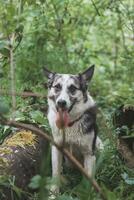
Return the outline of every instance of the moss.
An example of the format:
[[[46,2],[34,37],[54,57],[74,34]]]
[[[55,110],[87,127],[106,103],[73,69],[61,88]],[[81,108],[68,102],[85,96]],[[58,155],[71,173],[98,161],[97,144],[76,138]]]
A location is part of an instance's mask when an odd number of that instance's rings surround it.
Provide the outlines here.
[[[3,169],[1,168],[5,169],[5,167],[8,167],[9,163],[8,164],[8,159],[4,157],[0,157],[0,168]]]
[[[30,131],[27,131],[23,130],[16,133],[15,133],[9,137],[7,137],[3,144],[0,147],[0,174],[5,174],[9,172],[9,174],[12,167],[12,164],[17,162],[17,160],[21,155],[20,153],[16,154],[16,152],[18,152],[19,147],[23,148],[23,150],[19,151],[24,153],[27,147],[33,147],[34,149],[36,148],[35,145],[37,141],[37,136]]]
[[[26,130],[22,131],[24,130],[21,131],[16,133],[12,136],[10,138],[6,138],[8,139],[3,143],[3,146],[10,147],[15,147],[19,146],[23,148],[26,148],[26,145],[30,146],[34,146],[35,147],[36,135],[35,135],[30,131],[24,131]]]
[[[0,147],[0,173],[1,175],[1,170],[4,170],[5,172],[5,170],[9,165],[8,155],[9,155],[14,151],[9,147]]]
[[[0,156],[2,156],[12,153],[14,151],[9,147],[5,147],[7,146],[3,147],[4,146],[1,147],[0,148]]]

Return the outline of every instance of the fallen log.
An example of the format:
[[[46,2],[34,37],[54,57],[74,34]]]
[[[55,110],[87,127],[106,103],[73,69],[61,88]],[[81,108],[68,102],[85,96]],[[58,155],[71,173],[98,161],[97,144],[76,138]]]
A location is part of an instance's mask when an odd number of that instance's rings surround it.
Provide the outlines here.
[[[6,118],[2,117],[1,120],[0,120],[3,125],[6,125],[18,128],[24,128],[25,130],[29,130],[42,137],[53,145],[66,156],[77,168],[88,181],[90,181],[96,192],[97,193],[99,193],[101,198],[104,200],[108,199],[107,198],[106,194],[104,192],[98,184],[95,179],[92,178],[86,171],[78,160],[62,145],[59,145],[55,142],[51,136],[47,134],[39,128],[36,127],[31,124],[27,124],[19,122],[17,122],[13,120],[6,120]]]
[[[35,175],[40,173],[40,168],[42,159],[45,159],[45,155],[47,154],[48,147],[48,143],[43,137],[35,135],[35,134],[30,131],[22,130],[18,130],[17,132],[13,133],[7,138],[5,140],[1,146],[0,147],[0,180],[4,177],[8,176],[8,178],[13,178],[14,176],[14,185],[24,191],[28,191],[28,185],[30,182],[31,178]],[[4,183],[3,185],[0,181],[0,199],[5,200],[11,200],[14,191],[11,192],[12,188],[8,188],[10,187]],[[21,198],[24,200],[24,197]],[[20,197],[19,200],[21,199]]]
[[[116,129],[117,131],[118,129],[118,134],[117,147],[120,153],[125,160],[127,166],[131,168],[134,168],[134,133],[133,135],[134,127],[134,106],[129,106],[121,105],[116,111],[113,117],[113,123]]]

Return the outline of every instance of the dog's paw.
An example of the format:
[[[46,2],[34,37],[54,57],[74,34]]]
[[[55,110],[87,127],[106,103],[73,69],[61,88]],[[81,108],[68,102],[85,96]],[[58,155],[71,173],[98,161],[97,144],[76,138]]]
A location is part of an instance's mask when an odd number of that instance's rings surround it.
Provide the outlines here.
[[[53,195],[49,195],[48,200],[55,200],[57,198]]]
[[[48,200],[55,200],[57,197],[57,195],[51,194],[50,194],[48,198]]]
[[[49,190],[49,200],[53,200],[56,199],[59,194],[59,187],[56,185],[52,185]]]

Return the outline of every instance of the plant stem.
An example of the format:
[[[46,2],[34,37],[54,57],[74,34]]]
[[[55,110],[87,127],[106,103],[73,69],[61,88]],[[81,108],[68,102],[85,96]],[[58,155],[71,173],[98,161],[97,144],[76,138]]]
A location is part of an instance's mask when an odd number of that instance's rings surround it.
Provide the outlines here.
[[[13,33],[10,38],[10,46],[9,50],[10,52],[10,69],[11,83],[11,87],[12,101],[12,119],[14,119],[14,113],[16,109],[16,99],[15,95],[13,95],[15,92],[15,88],[16,90],[15,85],[15,65],[14,60],[13,45],[15,37],[15,34]]]

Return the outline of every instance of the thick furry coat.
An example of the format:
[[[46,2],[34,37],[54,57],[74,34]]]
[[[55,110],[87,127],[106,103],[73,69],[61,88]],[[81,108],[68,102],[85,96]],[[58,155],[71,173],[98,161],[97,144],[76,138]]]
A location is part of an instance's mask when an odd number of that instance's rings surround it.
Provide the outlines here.
[[[64,128],[65,138],[64,145],[78,158],[78,154],[82,159],[82,163],[88,174],[91,175],[93,174],[93,169],[95,165],[95,158],[94,151],[96,146],[102,146],[101,140],[97,137],[96,118],[96,105],[93,99],[87,89],[87,84],[91,79],[93,75],[94,70],[94,66],[91,66],[89,69],[82,73],[77,75],[65,74],[61,74],[53,73],[45,69],[45,72],[48,79],[48,118],[54,140],[59,144],[63,144],[63,136],[62,129],[59,129],[56,123],[57,113],[59,112],[59,108],[62,109],[63,113],[67,112],[66,118],[69,118],[67,125]],[[59,176],[61,172],[62,158],[61,153],[57,150],[55,146],[52,146],[52,172],[53,176]],[[54,188],[58,191],[58,187]]]

